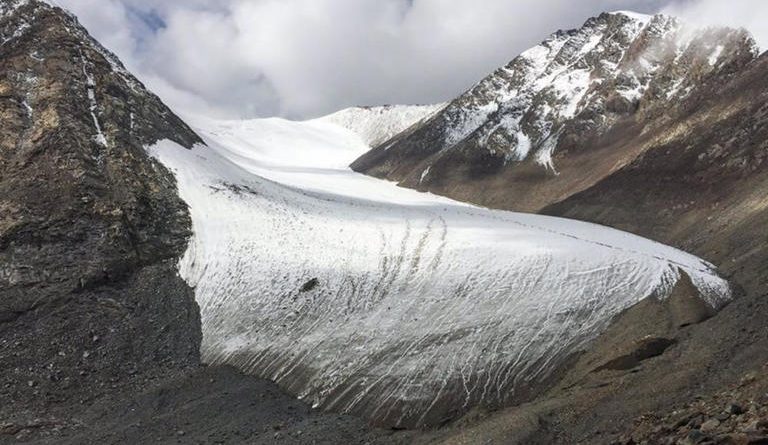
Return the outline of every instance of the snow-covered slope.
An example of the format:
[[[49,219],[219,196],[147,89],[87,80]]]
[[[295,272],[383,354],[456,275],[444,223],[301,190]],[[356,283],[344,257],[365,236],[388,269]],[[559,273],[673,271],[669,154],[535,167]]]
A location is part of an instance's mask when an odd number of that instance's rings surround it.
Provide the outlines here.
[[[316,120],[318,121],[332,123],[343,127],[357,134],[370,146],[376,146],[386,141],[417,123],[431,116],[446,106],[446,104],[438,104],[436,105],[390,105],[371,107],[355,107],[344,109]]]
[[[28,4],[30,0],[6,0],[2,3],[0,3],[0,16],[8,15],[10,14],[19,8]]]
[[[378,423],[393,426],[432,425],[479,404],[503,404],[540,383],[572,353],[584,347],[607,327],[613,316],[647,297],[665,298],[682,270],[689,274],[708,304],[718,308],[729,299],[728,287],[705,262],[684,252],[618,231],[594,225],[548,217],[482,209],[406,189],[352,172],[344,166],[369,147],[357,136],[334,124],[271,119],[239,122],[198,121],[196,128],[210,146],[185,150],[167,141],[150,148],[154,156],[176,173],[182,198],[190,205],[195,236],[181,265],[181,275],[195,287],[203,319],[203,357],[210,363],[228,363],[248,372],[273,379],[291,392],[319,407],[364,415]]]
[[[553,172],[558,170],[552,156],[560,149],[582,150],[588,139],[599,135],[638,112],[646,116],[686,97],[711,76],[728,75],[734,67],[757,56],[759,50],[749,33],[742,29],[718,28],[694,29],[669,16],[659,15],[654,16],[618,11],[591,18],[579,29],[556,32],[540,44],[526,51],[482,80],[416,129],[387,143],[354,163],[354,169],[414,185],[422,172],[429,168],[433,178],[449,176],[462,166],[472,166],[481,173],[492,172],[526,161],[538,164]]]

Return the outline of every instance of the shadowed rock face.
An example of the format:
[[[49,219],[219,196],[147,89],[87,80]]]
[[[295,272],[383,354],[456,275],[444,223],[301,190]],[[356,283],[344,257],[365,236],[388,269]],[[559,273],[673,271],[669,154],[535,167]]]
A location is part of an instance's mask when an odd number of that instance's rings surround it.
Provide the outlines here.
[[[188,147],[201,140],[119,64],[115,58],[89,36],[73,16],[39,1],[15,1],[0,5],[0,237],[0,417],[9,420],[24,416],[24,409],[38,413],[53,413],[65,404],[86,402],[104,392],[199,362],[200,321],[192,290],[177,276],[176,263],[190,237],[190,218],[183,202],[178,198],[172,174],[146,156],[143,146],[165,137]]]

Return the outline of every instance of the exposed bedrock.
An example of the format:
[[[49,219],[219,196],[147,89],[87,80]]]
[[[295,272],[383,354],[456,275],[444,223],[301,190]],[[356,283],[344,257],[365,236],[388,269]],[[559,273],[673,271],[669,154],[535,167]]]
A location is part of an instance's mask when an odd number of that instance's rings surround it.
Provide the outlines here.
[[[69,417],[72,405],[86,404],[104,394],[199,363],[199,313],[191,288],[178,276],[177,263],[189,239],[191,220],[185,204],[179,199],[173,175],[145,154],[144,145],[166,137],[188,146],[200,139],[124,69],[116,59],[89,36],[73,17],[42,2],[13,0],[0,5],[0,247],[0,416],[5,422],[50,416]]]

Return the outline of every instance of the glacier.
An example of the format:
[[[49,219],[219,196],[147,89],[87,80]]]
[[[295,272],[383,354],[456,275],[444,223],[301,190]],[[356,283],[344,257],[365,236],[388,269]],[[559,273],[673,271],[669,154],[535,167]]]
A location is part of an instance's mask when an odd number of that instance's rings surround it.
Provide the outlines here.
[[[376,424],[397,427],[431,426],[479,405],[494,406],[509,403],[547,380],[570,356],[588,347],[618,314],[646,298],[666,298],[683,271],[688,274],[708,305],[720,309],[731,297],[729,286],[707,262],[674,248],[603,226],[543,216],[491,210],[408,189],[352,172],[347,165],[370,148],[365,137],[325,119],[297,123],[276,118],[241,121],[189,120],[208,145],[187,150],[167,140],[148,148],[151,154],[175,174],[180,195],[190,206],[194,235],[179,266],[181,276],[195,288],[203,329],[202,357],[209,364],[230,364],[243,371],[272,380],[315,407],[365,416]]]

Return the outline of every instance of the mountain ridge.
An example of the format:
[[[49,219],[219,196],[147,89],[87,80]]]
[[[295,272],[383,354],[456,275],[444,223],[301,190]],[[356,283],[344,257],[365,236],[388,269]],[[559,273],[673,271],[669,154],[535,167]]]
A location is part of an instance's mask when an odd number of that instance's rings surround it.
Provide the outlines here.
[[[442,109],[447,104],[436,104],[434,105],[392,105],[357,107],[346,108],[322,117],[317,120],[339,125],[359,135],[365,143],[371,146],[379,145]]]
[[[726,77],[757,58],[755,41],[745,31],[724,28],[689,31],[675,19],[660,15],[638,19],[619,13],[605,13],[587,21],[581,29],[556,32],[541,44],[525,52],[481,81],[428,121],[375,148],[352,164],[354,170],[399,182],[405,186],[472,201],[467,194],[483,195],[481,189],[492,187],[495,193],[502,193],[501,184],[495,185],[493,178],[506,177],[523,182],[542,182],[559,169],[557,159],[567,158],[569,152],[581,152],[613,130],[637,121],[642,125],[664,115],[664,104],[671,100],[682,100],[697,86],[713,77]],[[541,206],[519,205],[518,210],[537,211]],[[492,201],[483,204],[500,207]]]

